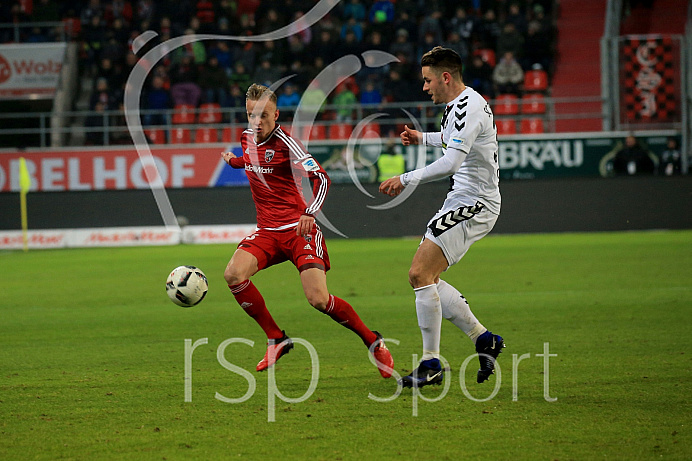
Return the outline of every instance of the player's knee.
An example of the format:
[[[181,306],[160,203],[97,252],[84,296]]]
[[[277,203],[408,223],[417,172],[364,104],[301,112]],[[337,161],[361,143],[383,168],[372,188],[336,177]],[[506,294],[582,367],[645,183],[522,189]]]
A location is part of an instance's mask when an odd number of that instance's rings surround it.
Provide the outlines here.
[[[434,283],[434,278],[425,272],[416,267],[411,267],[408,274],[409,278],[409,283],[413,288],[417,288],[429,285]]]
[[[233,286],[238,284],[244,281],[245,277],[232,267],[227,267],[224,273],[224,278],[226,282],[229,286]]]
[[[321,312],[325,311],[329,302],[329,294],[316,291],[314,292],[310,292],[306,293],[306,297],[310,305]]]

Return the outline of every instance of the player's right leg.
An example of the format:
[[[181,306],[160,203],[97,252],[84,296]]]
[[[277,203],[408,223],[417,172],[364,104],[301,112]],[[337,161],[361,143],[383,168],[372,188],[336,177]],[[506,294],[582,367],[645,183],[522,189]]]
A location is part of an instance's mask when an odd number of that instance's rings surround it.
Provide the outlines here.
[[[436,283],[439,279],[440,274],[448,267],[447,261],[440,247],[428,239],[423,239],[413,259],[409,273],[409,281],[414,289],[416,299],[415,303],[417,317],[423,340],[423,355],[420,365],[410,374],[401,379],[401,384],[405,387],[422,386],[442,383],[443,373],[439,360],[440,339],[442,312],[439,295]]]
[[[228,264],[224,273],[225,280],[239,305],[243,308],[245,312],[255,320],[267,335],[268,341],[267,350],[263,358],[256,367],[257,371],[262,371],[273,365],[278,359],[293,348],[293,343],[277,325],[267,308],[263,297],[249,278],[259,270],[259,263],[257,257],[251,252],[239,247],[234,254]]]

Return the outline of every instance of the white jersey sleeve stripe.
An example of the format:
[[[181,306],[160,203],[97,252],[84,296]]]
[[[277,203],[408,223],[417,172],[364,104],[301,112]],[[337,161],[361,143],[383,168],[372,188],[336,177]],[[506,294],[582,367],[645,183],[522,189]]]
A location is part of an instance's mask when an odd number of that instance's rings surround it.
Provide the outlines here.
[[[278,137],[283,140],[285,144],[289,147],[289,149],[298,160],[302,160],[310,156],[310,155],[301,148],[290,136],[286,135],[280,128],[277,132]]]
[[[310,206],[306,209],[306,213],[312,214],[316,214],[321,208],[326,198],[328,187],[328,183],[326,178],[324,174],[319,172],[314,174],[320,179],[320,185],[318,189],[317,193],[312,202]]]

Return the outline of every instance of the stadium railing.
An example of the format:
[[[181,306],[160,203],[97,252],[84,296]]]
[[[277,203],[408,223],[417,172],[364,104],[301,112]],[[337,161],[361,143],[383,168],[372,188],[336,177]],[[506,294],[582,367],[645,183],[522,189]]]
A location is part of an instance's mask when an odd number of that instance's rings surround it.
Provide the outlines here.
[[[68,123],[64,126],[51,126],[52,119],[56,114],[51,112],[31,113],[0,113],[0,147],[19,147],[9,141],[10,137],[21,137],[23,143],[21,147],[60,147],[86,145],[119,145],[132,143],[122,110],[100,111],[68,111],[59,113],[61,119],[74,120],[90,118],[94,122],[88,126]],[[360,121],[369,116],[380,114],[370,122],[371,129],[376,126],[380,137],[397,137],[405,124],[415,128],[416,122],[423,131],[438,131],[443,107],[429,102],[409,103],[386,103],[374,105],[326,105],[313,124],[318,127],[312,131],[313,140],[348,139]],[[176,109],[164,110],[140,110],[140,116],[157,116],[162,122],[152,125],[141,125],[145,132],[157,132],[156,139],[150,139],[154,144],[168,144],[177,141],[201,143],[206,142],[238,142],[238,129],[247,125],[244,108],[216,108],[221,117],[221,121],[204,123],[208,108],[191,108],[193,123],[174,123]],[[521,133],[521,126],[542,126],[541,131],[547,133],[554,132],[555,120],[562,119],[602,118],[602,113],[585,113],[578,110],[557,114],[553,109],[556,104],[576,106],[585,102],[601,102],[601,97],[561,98],[551,98],[546,96],[540,102],[546,106],[537,113],[522,104],[516,114],[496,115],[496,119],[503,127],[514,126],[510,132],[500,131],[499,135]],[[296,107],[280,108],[281,113],[279,123],[285,127],[289,126],[300,139],[305,139],[305,133],[295,131],[293,124]],[[25,128],[2,128],[5,119],[21,119]],[[350,108],[354,115],[349,121],[335,118],[336,111]],[[55,139],[66,139],[64,145],[56,144]],[[490,100],[491,107],[501,103],[497,100]],[[175,129],[179,137],[171,138]],[[204,134],[197,135],[197,130],[204,130]],[[308,121],[302,116],[303,124]],[[55,136],[56,132],[65,136]],[[529,119],[534,122],[522,122]]]

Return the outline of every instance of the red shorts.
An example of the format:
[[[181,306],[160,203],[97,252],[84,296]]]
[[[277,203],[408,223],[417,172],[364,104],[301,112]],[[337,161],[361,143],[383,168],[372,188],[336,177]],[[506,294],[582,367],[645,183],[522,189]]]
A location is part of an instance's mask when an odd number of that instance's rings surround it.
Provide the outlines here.
[[[292,228],[284,230],[273,230],[259,229],[239,243],[238,248],[251,253],[258,260],[258,269],[260,270],[285,261],[290,260],[296,267],[300,271],[315,267],[328,271],[330,266],[326,245],[321,231],[316,224],[311,233],[304,237],[296,235],[296,229]]]

